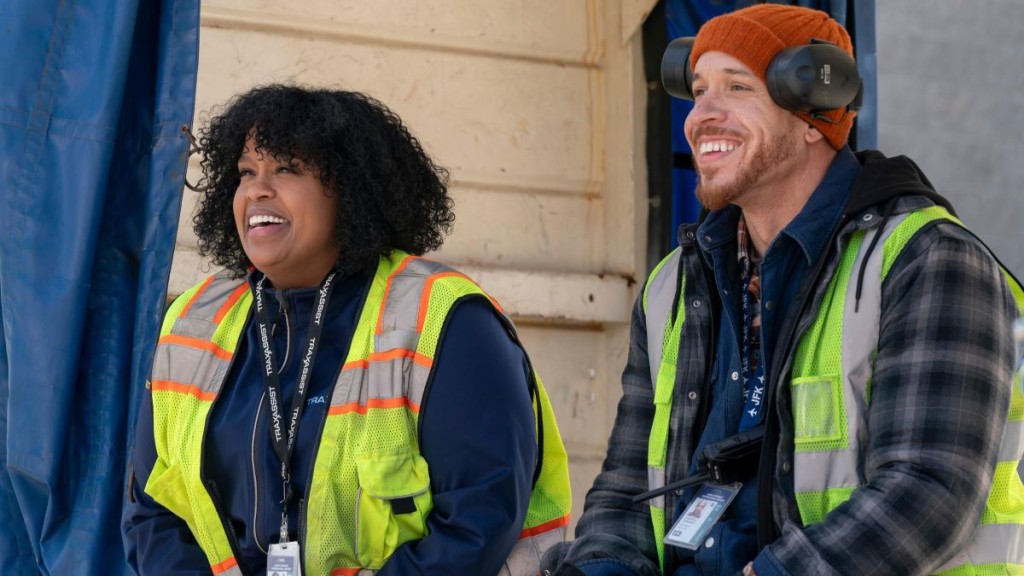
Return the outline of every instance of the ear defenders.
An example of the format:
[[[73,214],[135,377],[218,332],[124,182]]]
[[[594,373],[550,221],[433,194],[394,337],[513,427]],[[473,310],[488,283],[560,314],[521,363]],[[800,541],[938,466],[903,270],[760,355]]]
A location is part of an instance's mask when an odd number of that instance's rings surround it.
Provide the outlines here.
[[[767,89],[774,102],[779,106],[790,111],[812,114],[844,108],[850,111],[857,111],[861,107],[862,83],[854,61],[847,53],[837,46],[822,40],[812,39],[810,44],[786,48],[775,55],[769,64],[765,73]],[[694,37],[681,37],[672,41],[665,50],[661,65],[661,75],[664,88],[673,97],[689,100],[693,100],[690,58],[694,41]]]

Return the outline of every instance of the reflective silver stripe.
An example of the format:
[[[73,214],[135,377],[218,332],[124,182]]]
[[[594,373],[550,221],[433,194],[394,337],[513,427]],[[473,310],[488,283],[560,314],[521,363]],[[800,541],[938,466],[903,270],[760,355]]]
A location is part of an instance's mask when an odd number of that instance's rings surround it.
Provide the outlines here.
[[[418,345],[420,334],[414,330],[385,330],[383,334],[374,336],[374,350],[380,352],[398,349],[416,350]]]
[[[171,334],[211,341],[217,326],[213,321],[216,314],[227,301],[231,294],[243,284],[245,280],[223,271],[212,277],[209,283],[204,286],[198,294],[193,296],[193,301],[186,311],[185,315],[176,319],[171,329]]]
[[[841,382],[847,429],[847,449],[813,452],[797,450],[794,455],[794,488],[796,492],[816,492],[839,487],[855,487],[864,483],[863,463],[861,459],[861,446],[867,446],[868,426],[867,386],[872,374],[872,362],[879,335],[881,303],[881,271],[884,253],[884,243],[900,223],[907,217],[903,214],[890,219],[885,230],[872,229],[866,231],[851,269],[851,277],[847,283],[843,305],[843,328],[841,338]],[[865,279],[858,302],[854,279],[860,274],[865,254],[875,235],[880,233],[877,248],[871,252],[863,272]]]
[[[457,272],[448,266],[438,262],[421,258],[413,258],[400,273],[407,275],[417,275],[425,277],[447,272]]]
[[[567,530],[564,526],[532,536],[520,539],[515,546],[497,576],[536,576],[539,571],[541,557],[546,550],[556,544],[565,540]]]
[[[419,343],[418,325],[420,309],[423,298],[427,297],[426,288],[428,280],[433,276],[454,270],[442,264],[418,258],[409,259],[404,268],[392,276],[382,313],[381,333],[374,336],[374,354],[381,354],[398,350],[415,352]],[[384,361],[373,361],[369,363],[370,377],[370,398],[393,398],[405,395],[415,406],[421,404],[430,368],[414,361],[412,357],[402,357]],[[400,387],[406,382],[409,390],[401,390],[393,387]],[[386,385],[391,385],[392,389],[380,389]]]
[[[427,281],[433,276],[454,270],[442,264],[417,258],[408,259],[404,268],[390,277],[390,283],[381,314],[381,333],[373,336],[374,341],[373,352],[365,364],[358,364],[346,367],[339,376],[331,398],[331,407],[337,407],[355,403],[365,407],[370,400],[406,397],[415,406],[421,405],[431,367],[417,361],[413,356],[418,346],[420,334],[417,330],[421,303],[426,294]],[[409,354],[383,360],[374,358],[396,351],[404,351]]]
[[[368,367],[355,366],[344,369],[339,376],[331,397],[330,406],[335,407],[356,403],[365,406],[370,399],[390,399],[403,396],[407,396],[411,402],[417,405],[421,403],[427,378],[431,369],[415,362],[410,358],[399,358],[381,362],[371,362]],[[405,372],[409,372],[411,376],[408,390],[401,389]],[[372,371],[373,378],[366,380]]]
[[[650,280],[646,288],[646,309],[645,313],[647,330],[647,347],[650,370],[652,389],[656,388],[657,380],[662,357],[662,351],[665,333],[665,327],[672,313],[672,305],[675,298],[676,282],[681,256],[681,250],[677,249],[672,252],[658,271]]]
[[[382,362],[371,362],[369,368],[369,397],[375,399],[385,399],[405,396],[414,404],[419,405],[422,401],[423,392],[431,369],[415,362],[411,358],[401,358]],[[403,389],[406,382],[409,389]]]
[[[1024,525],[1018,524],[981,524],[975,530],[971,542],[955,556],[940,567],[936,572],[942,572],[966,564],[1024,564]]]
[[[152,372],[152,380],[158,381],[163,380],[193,385],[205,392],[218,393],[226,377],[229,367],[229,362],[217,357],[211,352],[192,347],[168,343],[163,343],[157,346],[154,356]]]
[[[427,278],[419,275],[407,275],[404,271],[392,277],[384,306],[382,315],[381,328],[381,333],[396,332],[415,332],[421,295]]]
[[[233,292],[246,282],[245,279],[225,271],[221,271],[214,275],[212,280],[202,288],[198,295],[194,296],[194,299],[183,318],[212,321],[217,312],[227,301]]]
[[[236,565],[226,570],[217,573],[217,576],[243,576],[240,568]]]
[[[211,341],[217,326],[212,320],[187,317],[179,317],[172,326],[170,334],[203,340],[206,341]],[[189,313],[193,311],[190,308]]]
[[[666,471],[662,468],[648,466],[648,489],[652,490],[663,487],[666,482]],[[661,495],[649,500],[649,505],[654,508],[665,509],[665,496]]]
[[[205,392],[214,393],[219,392],[226,378],[230,363],[207,350],[172,342],[158,343],[154,356],[151,380],[165,380],[193,385]],[[243,285],[244,280],[222,272],[214,276],[212,281],[195,297],[185,316],[175,320],[170,333],[176,336],[182,336],[200,340],[206,345],[213,345],[212,340],[218,326],[213,320],[232,294]]]
[[[794,455],[794,489],[796,493],[817,492],[832,488],[849,487],[856,488],[865,482],[862,474],[862,463],[857,461],[860,457],[855,450],[844,450],[840,451],[799,452]]]
[[[998,462],[1016,462],[1021,460],[1024,455],[1024,421],[1016,420],[1009,420],[1006,425],[999,450]]]
[[[397,332],[416,332],[420,304],[426,282],[430,276],[444,272],[455,272],[446,266],[419,258],[410,258],[402,270],[392,276],[384,305],[381,325],[382,333]],[[378,347],[375,351],[380,352],[386,348]],[[416,349],[414,344],[410,349]]]
[[[341,371],[335,385],[330,402],[331,407],[340,406],[356,402],[365,404],[366,398],[366,394],[363,388],[362,384],[366,377],[368,368],[360,366],[355,367],[346,368]]]

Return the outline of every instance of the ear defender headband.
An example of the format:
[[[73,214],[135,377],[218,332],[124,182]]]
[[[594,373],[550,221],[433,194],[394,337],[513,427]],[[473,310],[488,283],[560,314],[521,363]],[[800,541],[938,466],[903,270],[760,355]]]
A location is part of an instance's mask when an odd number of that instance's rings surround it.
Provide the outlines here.
[[[767,89],[773,101],[779,106],[792,112],[809,114],[818,119],[828,121],[818,113],[841,109],[855,112],[861,108],[862,83],[854,60],[843,50],[834,44],[812,38],[809,44],[785,48],[775,55],[770,62],[765,73]],[[661,65],[661,77],[664,88],[671,96],[693,101],[691,55],[695,37],[681,37],[672,41],[665,50]]]

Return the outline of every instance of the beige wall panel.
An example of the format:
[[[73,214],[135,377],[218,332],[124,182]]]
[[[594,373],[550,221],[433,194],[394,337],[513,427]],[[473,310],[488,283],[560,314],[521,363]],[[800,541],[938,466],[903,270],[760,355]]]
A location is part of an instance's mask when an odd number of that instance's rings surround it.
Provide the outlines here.
[[[608,381],[618,382],[621,366],[615,369],[608,360],[608,336],[600,327],[554,328],[521,322],[519,328],[520,335],[553,403],[563,439],[570,448],[572,455],[583,456],[603,453],[608,431],[613,420],[616,398],[611,398],[604,392]]]
[[[193,229],[193,222],[192,222],[200,195],[199,193],[186,188],[183,192],[182,202],[179,217],[178,231],[176,240],[179,246],[195,249],[198,241]],[[200,172],[197,167],[194,169],[190,162],[188,176],[189,181],[197,181]]]
[[[609,112],[606,116],[605,167],[606,186],[603,197],[606,202],[605,213],[605,266],[608,271],[620,274],[640,284],[645,280],[646,260],[647,210],[647,186],[645,141],[646,115],[646,84],[644,77],[640,34],[635,34],[624,48],[606,51],[604,74],[600,93]],[[615,28],[611,24],[607,33],[610,38],[614,38]]]
[[[560,328],[520,323],[519,333],[534,365],[543,382],[551,400],[570,461],[570,478],[573,494],[573,529],[583,510],[584,499],[604,459],[607,440],[615,415],[621,370],[625,363],[625,353],[628,347],[621,344],[628,339],[628,331],[622,327],[610,330],[606,327],[580,328]]]
[[[485,191],[456,187],[451,191],[455,202],[455,229],[437,256],[451,263],[516,268],[514,269],[572,272],[591,272],[600,270],[603,214],[600,198],[574,195],[554,195]]]
[[[628,316],[630,291],[622,281],[604,276],[587,274],[549,273],[503,269],[489,269],[464,265],[459,268],[499,301],[507,313],[514,317],[531,321],[542,321],[554,326],[600,325],[607,329],[607,323],[617,323],[619,318]]]
[[[417,43],[479,51],[501,51],[536,57],[580,60],[586,57],[588,45],[588,21],[587,2],[579,0],[524,0],[515,2],[470,0],[299,0],[203,0],[203,13],[208,20],[245,19],[251,21],[274,20],[277,27],[311,20],[327,29],[334,28],[332,34],[366,38],[370,41],[409,44]]]

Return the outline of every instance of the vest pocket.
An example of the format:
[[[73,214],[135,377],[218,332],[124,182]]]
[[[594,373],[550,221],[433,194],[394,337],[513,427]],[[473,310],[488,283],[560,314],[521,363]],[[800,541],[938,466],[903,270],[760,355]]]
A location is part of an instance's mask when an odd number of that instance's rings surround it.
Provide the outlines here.
[[[407,448],[395,452],[357,454],[355,458],[359,483],[356,508],[356,552],[362,567],[380,568],[401,543],[425,537],[426,533],[425,519],[432,507],[432,499],[429,490],[429,475],[427,462],[417,453]]]
[[[845,428],[842,387],[840,375],[814,376],[797,377],[792,379],[792,407],[794,422],[794,441],[796,448],[806,451],[828,450],[836,443],[842,443],[845,435]]]

